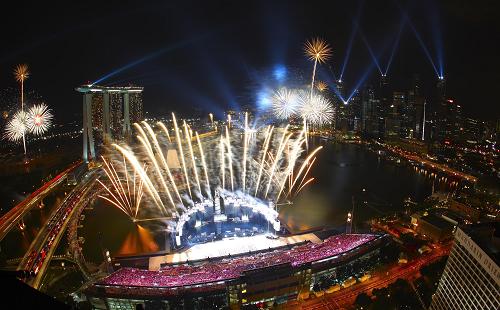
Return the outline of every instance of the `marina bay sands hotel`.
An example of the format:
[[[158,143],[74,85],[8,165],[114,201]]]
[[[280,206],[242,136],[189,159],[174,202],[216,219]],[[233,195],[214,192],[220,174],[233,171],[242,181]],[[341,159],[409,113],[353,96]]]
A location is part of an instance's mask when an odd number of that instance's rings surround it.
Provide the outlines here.
[[[130,138],[131,124],[143,120],[143,110],[142,95],[143,87],[106,87],[94,85],[83,85],[74,89],[83,94],[83,154],[82,158],[86,162],[90,159],[96,158],[96,146],[118,140]]]

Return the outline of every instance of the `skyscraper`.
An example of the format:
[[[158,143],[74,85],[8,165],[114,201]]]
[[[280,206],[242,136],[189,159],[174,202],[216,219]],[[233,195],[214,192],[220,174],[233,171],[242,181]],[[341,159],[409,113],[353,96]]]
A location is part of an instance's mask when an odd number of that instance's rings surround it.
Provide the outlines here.
[[[429,310],[468,309],[500,309],[500,269],[499,264],[500,238],[499,223],[484,223],[462,228],[458,227],[455,233],[454,245],[446,264],[445,269],[436,292],[433,296]]]
[[[390,92],[388,77],[385,75],[381,75],[379,86],[376,92],[377,99],[379,100],[378,114],[379,118],[379,136],[382,137],[386,136],[386,119],[388,116],[388,112],[390,108],[391,102],[391,90]]]
[[[415,75],[413,81],[412,87],[408,92],[407,101],[408,109],[407,113],[411,113],[406,119],[409,123],[404,125],[409,128],[410,126],[413,131],[411,138],[422,139],[423,124],[424,102],[424,98],[422,95],[420,88],[420,80],[418,76],[419,75]]]
[[[368,87],[364,89],[362,99],[361,119],[362,121],[362,131],[364,135],[375,138],[379,136],[379,119],[378,110],[380,102],[379,100],[375,98],[375,91],[372,86],[368,86]]]
[[[414,90],[409,90],[405,99],[401,106],[400,113],[400,136],[403,138],[414,138],[415,125],[416,107],[416,98]]]
[[[393,95],[392,102],[387,109],[385,123],[385,138],[397,138],[400,136],[401,126],[401,110],[404,106],[406,101],[405,94],[404,92],[394,92]]]
[[[361,95],[359,91],[360,90],[355,90],[355,91],[348,105],[349,113],[349,130],[351,130],[357,133],[360,133],[361,131],[362,124],[361,123],[362,112]]]
[[[435,97],[430,110],[432,117],[431,116],[433,127],[432,125],[431,140],[433,141],[437,141],[441,142],[444,141],[445,133],[446,128],[445,127],[447,121],[446,118],[446,81],[444,77],[439,77],[436,87],[436,97]]]
[[[131,132],[131,123],[141,121],[143,118],[142,93],[143,87],[103,87],[95,85],[83,85],[75,89],[83,95],[83,153],[82,157],[86,161],[90,158],[92,159],[96,157],[96,146],[116,140],[129,137]]]

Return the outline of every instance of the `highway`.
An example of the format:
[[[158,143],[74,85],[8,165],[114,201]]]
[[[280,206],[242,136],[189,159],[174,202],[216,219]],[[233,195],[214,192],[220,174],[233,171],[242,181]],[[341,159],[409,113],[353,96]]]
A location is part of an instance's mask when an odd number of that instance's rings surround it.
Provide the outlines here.
[[[430,254],[424,255],[402,266],[398,265],[390,268],[382,273],[375,274],[372,278],[363,283],[359,283],[347,288],[344,288],[336,292],[329,294],[325,293],[323,296],[303,301],[292,301],[286,304],[282,309],[300,309],[304,310],[323,309],[335,309],[350,308],[354,303],[357,296],[362,292],[370,294],[373,289],[386,287],[400,278],[408,280],[411,280],[417,276],[421,267],[449,254],[450,246],[446,245],[435,249]]]
[[[384,147],[388,150],[394,154],[404,158],[411,161],[419,163],[425,166],[430,169],[434,169],[453,177],[467,180],[467,181],[476,183],[478,181],[476,177],[456,170],[451,168],[446,165],[438,163],[431,161],[413,153],[399,149],[399,148],[386,145]]]
[[[24,200],[13,208],[3,216],[0,219],[0,240],[2,240],[7,234],[24,216],[28,212],[37,204],[39,200],[45,196],[63,181],[65,180],[68,174],[74,169],[79,166],[83,162],[80,160],[75,163],[49,181],[32,193]]]
[[[46,270],[50,264],[51,259],[58,246],[60,241],[63,236],[69,222],[75,211],[78,204],[86,202],[86,195],[93,187],[97,178],[97,173],[91,170],[65,198],[64,200],[53,213],[46,225],[44,225],[26,253],[18,267],[19,270],[28,270],[35,273],[35,277],[26,282],[38,290]]]

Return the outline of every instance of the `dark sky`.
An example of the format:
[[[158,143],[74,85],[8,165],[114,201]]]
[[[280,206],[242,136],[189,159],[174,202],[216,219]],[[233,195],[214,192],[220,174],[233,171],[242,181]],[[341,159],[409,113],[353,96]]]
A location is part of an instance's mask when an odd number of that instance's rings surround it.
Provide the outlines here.
[[[447,93],[462,104],[467,115],[492,120],[499,118],[498,76],[500,71],[499,22],[499,6],[495,0],[395,1],[245,1],[170,1],[154,2],[138,1],[128,4],[123,1],[68,1],[66,6],[53,5],[40,1],[32,5],[19,1],[10,3],[16,7],[1,11],[0,88],[16,86],[12,76],[13,67],[19,63],[28,63],[32,74],[26,88],[36,90],[54,110],[57,121],[63,122],[81,118],[81,97],[73,89],[80,84],[98,79],[120,69],[124,69],[102,81],[101,85],[123,85],[131,83],[145,87],[144,99],[146,111],[165,114],[171,111],[188,112],[195,106],[215,112],[229,106],[255,103],[255,93],[264,82],[267,72],[277,64],[286,65],[289,73],[309,79],[312,66],[303,55],[302,46],[306,39],[316,36],[325,38],[333,48],[333,56],[329,64],[337,76],[344,61],[349,39],[357,15],[361,31],[355,34],[349,59],[344,74],[347,89],[352,89],[366,74],[368,83],[376,83],[379,74],[362,39],[361,32],[377,56],[381,69],[385,70],[402,18],[402,10],[407,12],[437,67],[439,50],[443,56],[444,72],[447,77]],[[419,74],[427,96],[432,96],[437,78],[434,70],[411,28],[406,22],[388,75],[395,90],[406,90],[410,85],[413,74]],[[328,79],[332,75],[327,66],[321,66],[320,78]]]

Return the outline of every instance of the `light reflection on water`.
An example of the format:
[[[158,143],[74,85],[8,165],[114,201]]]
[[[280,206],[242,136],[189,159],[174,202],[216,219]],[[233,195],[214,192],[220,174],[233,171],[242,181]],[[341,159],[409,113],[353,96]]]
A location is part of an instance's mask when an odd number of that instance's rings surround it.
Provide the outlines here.
[[[137,253],[141,253],[156,252],[160,249],[154,238],[151,232],[147,229],[139,225],[136,225],[136,228],[131,230],[123,242],[120,248],[116,254],[121,255],[127,255]]]

